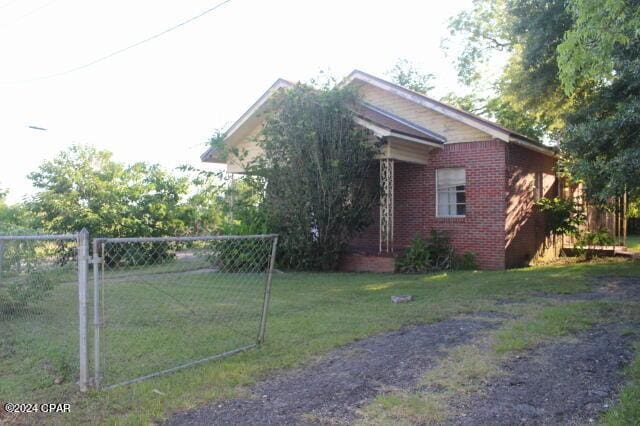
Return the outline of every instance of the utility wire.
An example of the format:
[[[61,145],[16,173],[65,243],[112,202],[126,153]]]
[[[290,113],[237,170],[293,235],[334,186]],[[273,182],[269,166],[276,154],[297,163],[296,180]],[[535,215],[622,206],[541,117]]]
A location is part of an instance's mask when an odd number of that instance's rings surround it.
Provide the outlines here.
[[[112,52],[87,63],[62,71],[55,73],[31,79],[14,82],[2,82],[0,84],[5,85],[26,83],[49,79],[72,73],[89,67],[129,50],[160,37],[192,22],[214,11],[224,5],[232,1],[233,0],[223,0],[223,1],[204,11],[161,32],[157,33],[137,42]]]
[[[4,29],[8,28],[17,24],[22,20],[34,14],[56,2],[58,0],[51,0],[45,3],[44,3],[20,16],[13,21],[11,23],[7,24],[0,25],[0,28],[4,30]]]

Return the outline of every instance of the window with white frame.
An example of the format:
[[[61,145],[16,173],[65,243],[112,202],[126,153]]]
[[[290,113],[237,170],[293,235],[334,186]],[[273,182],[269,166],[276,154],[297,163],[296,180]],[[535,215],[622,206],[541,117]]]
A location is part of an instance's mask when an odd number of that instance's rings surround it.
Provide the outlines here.
[[[436,186],[437,188],[436,195],[437,217],[456,217],[465,216],[466,212],[466,201],[465,186],[466,176],[464,168],[446,168],[446,169],[436,169]]]

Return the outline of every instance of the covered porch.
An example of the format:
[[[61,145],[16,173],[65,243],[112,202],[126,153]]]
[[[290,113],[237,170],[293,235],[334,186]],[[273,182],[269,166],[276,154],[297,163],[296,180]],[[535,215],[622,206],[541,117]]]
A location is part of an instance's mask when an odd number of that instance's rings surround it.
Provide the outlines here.
[[[432,131],[372,105],[364,104],[357,114],[357,122],[372,132],[373,136],[381,142],[381,149],[377,158],[379,165],[375,184],[379,185],[379,207],[374,215],[377,231],[375,245],[370,229],[366,238],[354,241],[343,262],[343,269],[350,271],[367,271],[386,272],[394,270],[396,211],[397,200],[396,195],[399,183],[396,177],[397,168],[405,169],[410,166],[424,166],[428,164],[433,151],[442,149],[446,138]]]

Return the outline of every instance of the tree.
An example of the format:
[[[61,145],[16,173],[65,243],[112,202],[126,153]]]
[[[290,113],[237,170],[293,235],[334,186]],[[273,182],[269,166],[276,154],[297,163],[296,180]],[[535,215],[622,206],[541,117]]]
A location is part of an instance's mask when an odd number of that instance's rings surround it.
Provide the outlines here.
[[[581,86],[590,85],[593,89],[583,95],[573,111],[567,114],[567,127],[562,134],[561,147],[565,153],[567,169],[577,178],[584,181],[590,197],[601,203],[628,190],[633,198],[640,193],[640,139],[640,0],[608,0],[604,1],[582,0],[570,0],[568,8],[574,18],[574,24],[566,33],[563,41],[558,47],[559,78],[566,93],[573,96]]]
[[[114,237],[143,237],[185,234],[190,231],[189,206],[182,201],[190,189],[187,178],[173,176],[159,166],[140,163],[127,166],[112,160],[112,154],[106,151],[99,151],[91,147],[73,146],[52,160],[44,162],[37,170],[28,176],[39,191],[27,204],[39,228],[49,233],[72,233],[86,227],[92,235]]]
[[[483,115],[519,132],[539,139],[564,126],[563,114],[572,107],[573,99],[564,94],[558,77],[557,48],[573,21],[571,14],[565,9],[565,0],[499,0],[483,1],[475,0],[471,10],[462,12],[450,20],[449,28],[452,36],[459,39],[463,47],[458,55],[456,63],[461,81],[471,87],[474,92],[480,91],[474,86],[487,80],[481,73],[481,67],[493,59],[496,53],[509,55],[506,67],[499,79],[492,83],[492,94],[476,100],[475,108]]]
[[[588,197],[602,202],[627,190],[637,194],[640,182],[637,171],[640,157],[638,116],[640,109],[638,102],[640,15],[640,0],[494,0],[487,2],[475,1],[473,9],[460,15],[451,22],[452,33],[463,32],[466,36],[465,47],[458,63],[462,75],[472,75],[476,65],[468,58],[488,58],[492,50],[507,50],[512,56],[496,86],[498,105],[506,108],[495,114],[496,119],[509,127],[517,128],[517,122],[531,127],[532,131],[556,135],[563,151],[565,169],[574,179],[585,181]],[[514,120],[511,127],[504,121]]]
[[[606,82],[615,77],[616,62],[615,58],[617,51],[638,41],[640,25],[640,0],[570,0],[568,8],[574,19],[574,25],[565,33],[563,42],[558,45],[558,62],[560,70],[559,76],[566,94],[572,94],[580,84],[586,81],[593,81],[597,83]]]
[[[401,86],[419,93],[426,94],[434,88],[432,83],[435,77],[432,73],[424,73],[418,70],[415,65],[411,64],[407,59],[399,59],[396,63],[387,73],[392,82]]]
[[[0,190],[0,233],[4,233],[24,231],[30,228],[32,224],[32,219],[24,205],[20,204],[8,205],[6,199],[8,192],[7,190]]]
[[[566,158],[566,167],[574,177],[584,181],[589,196],[599,202],[606,202],[610,197],[619,196],[628,191],[633,199],[640,194],[640,41],[637,37],[632,44],[620,48],[613,56],[615,75],[610,81],[598,85],[594,92],[573,112],[567,115],[568,126],[562,134],[561,148]]]
[[[279,261],[286,268],[329,270],[337,267],[339,257],[351,237],[371,222],[371,212],[375,202],[375,190],[371,188],[370,178],[378,148],[370,141],[370,133],[355,124],[353,111],[357,104],[357,96],[352,90],[335,86],[316,88],[299,84],[277,95],[271,105],[258,141],[264,153],[250,166],[249,171],[257,178],[253,182],[265,181],[266,187],[257,187],[265,190],[264,203],[269,229],[280,234]]]

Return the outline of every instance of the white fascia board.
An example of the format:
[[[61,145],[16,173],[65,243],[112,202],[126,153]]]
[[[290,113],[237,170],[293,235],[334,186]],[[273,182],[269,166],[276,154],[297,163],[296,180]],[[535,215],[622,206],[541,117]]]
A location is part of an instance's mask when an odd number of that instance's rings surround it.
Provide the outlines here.
[[[282,88],[287,88],[293,86],[293,83],[283,79],[278,79],[244,114],[225,132],[224,140],[225,142],[253,115],[267,102],[276,91]],[[213,152],[213,148],[208,148],[200,157],[202,162],[206,162]]]
[[[292,86],[292,83],[282,79],[278,79],[246,112],[229,128],[225,134],[225,140],[227,139],[235,132],[261,107],[267,102],[276,91],[282,88],[287,88]]]

